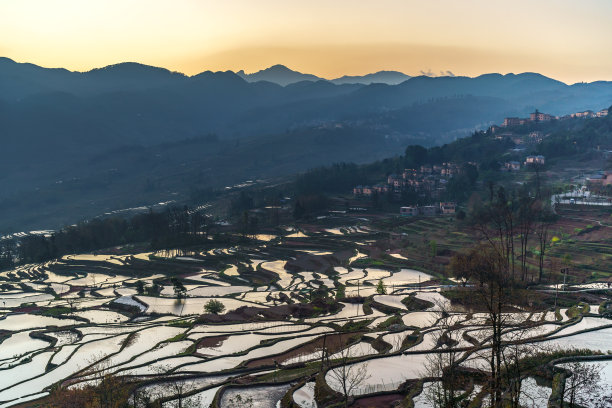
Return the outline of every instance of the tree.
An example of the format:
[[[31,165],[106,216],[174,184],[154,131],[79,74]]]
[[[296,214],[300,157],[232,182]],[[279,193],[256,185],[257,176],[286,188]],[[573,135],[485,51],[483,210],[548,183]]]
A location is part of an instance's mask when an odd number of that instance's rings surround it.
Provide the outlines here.
[[[344,299],[345,297],[345,285],[339,283],[336,289],[336,299]]]
[[[163,388],[168,390],[173,399],[170,401],[168,405],[175,408],[196,408],[201,406],[201,398],[192,394],[197,389],[197,382],[193,380],[180,379],[172,380],[163,383]],[[157,373],[162,378],[171,376],[173,368],[170,364],[154,368]],[[162,405],[166,406],[166,402]]]
[[[505,391],[505,397],[507,404],[510,408],[519,408],[526,407],[528,401],[533,401],[532,406],[541,396],[538,389],[533,390],[528,387],[523,387],[523,381],[527,374],[524,362],[527,359],[537,354],[543,355],[550,354],[553,350],[548,346],[541,344],[537,345],[529,341],[532,334],[530,330],[534,325],[528,321],[521,321],[519,317],[517,322],[508,322],[509,324],[518,323],[518,327],[504,329],[504,340],[505,344],[502,348],[502,371],[504,375]],[[522,316],[518,313],[514,316]]]
[[[410,168],[415,168],[419,167],[427,162],[428,158],[428,150],[422,146],[418,145],[411,145],[406,148],[405,155],[405,167]]]
[[[572,362],[563,366],[572,373],[566,378],[563,401],[569,402],[570,408],[585,406],[600,388],[602,366],[599,364],[590,364],[582,362]]]
[[[174,290],[175,296],[179,299],[185,298],[186,296],[186,289],[182,282],[178,279],[176,278],[172,278],[171,281]]]
[[[489,381],[488,387],[491,399],[491,407],[498,408],[502,406],[503,402],[502,396],[505,390],[504,381],[504,350],[508,343],[504,341],[503,335],[510,325],[519,325],[524,322],[516,321],[513,315],[522,316],[521,314],[507,313],[510,307],[524,303],[522,291],[515,287],[510,273],[507,259],[496,248],[489,245],[480,245],[472,249],[459,260],[451,262],[455,276],[468,279],[474,282],[474,286],[468,294],[476,300],[487,316],[487,341],[491,346],[482,357],[486,359],[490,368]]]
[[[368,365],[367,363],[362,363],[348,364],[352,354],[351,351],[355,344],[352,344],[338,352],[338,359],[340,364],[338,367],[331,369],[328,373],[332,382],[339,386],[342,390],[344,398],[344,406],[349,408],[349,399],[370,376],[367,369]]]
[[[524,190],[518,200],[517,222],[520,244],[521,279],[521,281],[525,281],[527,276],[527,256],[530,233],[532,232],[534,223],[540,210],[540,202],[533,198]]]
[[[424,377],[433,377],[440,380],[432,383],[424,390],[425,396],[434,408],[459,408],[463,402],[460,397],[462,393],[459,388],[460,378],[458,374],[459,358],[462,353],[455,350],[456,345],[461,341],[461,335],[463,331],[456,327],[457,320],[453,314],[448,310],[448,305],[442,302],[436,301],[436,308],[435,319],[431,322],[437,329],[434,333],[434,341],[446,350],[435,353],[428,353],[425,365],[425,370]]]
[[[387,293],[386,288],[381,278],[378,282],[376,289],[376,292],[379,294],[385,294]]]
[[[549,206],[543,207],[538,215],[538,220],[534,229],[538,244],[538,249],[537,253],[538,257],[538,283],[542,282],[543,275],[545,256],[548,246],[549,229],[554,221],[554,215]]]
[[[120,408],[125,406],[130,394],[130,390],[129,385],[125,377],[117,376],[112,374],[110,361],[106,359],[104,354],[100,354],[91,358],[91,362],[93,362],[85,372],[92,378],[92,383],[84,388],[89,391],[86,404],[81,405],[85,407],[108,408]],[[60,403],[59,407],[66,406]]]
[[[239,394],[228,399],[227,406],[245,408],[252,408],[254,405],[253,398],[251,397],[246,397],[244,398]]]
[[[497,257],[506,262],[506,267],[510,271],[512,282],[515,278],[515,248],[516,208],[516,201],[513,196],[508,197],[504,188],[500,186],[496,194],[493,194],[489,203],[474,209],[470,219],[483,239],[487,242],[488,246],[495,252]]]
[[[474,164],[467,163],[462,166],[462,172],[467,178],[468,179],[471,186],[474,186],[479,176],[477,168]]]
[[[432,258],[435,258],[437,255],[438,254],[437,249],[437,242],[434,240],[430,240],[432,241],[429,241],[430,250],[430,254]]]
[[[136,283],[136,289],[138,294],[144,294],[144,283],[142,280],[138,280]]]
[[[224,312],[225,308],[224,304],[220,301],[215,299],[211,299],[205,304],[204,309],[207,313],[209,313],[217,315]]]

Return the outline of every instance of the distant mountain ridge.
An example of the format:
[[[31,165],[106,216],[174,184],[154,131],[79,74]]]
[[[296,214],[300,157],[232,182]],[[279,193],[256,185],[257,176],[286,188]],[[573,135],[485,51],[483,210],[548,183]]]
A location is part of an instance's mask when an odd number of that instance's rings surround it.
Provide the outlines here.
[[[410,76],[398,71],[377,71],[379,72],[358,76],[344,76],[331,80],[332,83],[337,84],[347,84],[356,83],[368,85],[375,83],[382,83],[390,85],[397,85],[411,78]]]
[[[303,81],[327,81],[327,79],[310,74],[303,73],[290,69],[283,65],[278,64],[251,74],[246,74],[243,69],[235,73],[248,82],[266,81],[275,83],[284,86]],[[377,72],[359,76],[344,76],[334,79],[329,80],[329,82],[339,85],[344,84],[360,84],[367,85],[375,83],[382,83],[390,85],[396,85],[412,77],[397,71],[379,71]]]
[[[249,82],[266,81],[275,83],[284,86],[303,81],[318,81],[323,79],[314,75],[301,73],[290,69],[283,65],[278,64],[251,74],[247,74],[242,70],[238,71],[236,74],[242,78]]]
[[[345,77],[333,82],[278,66],[247,79],[231,71],[217,72],[207,71],[191,76],[137,63],[123,63],[85,72],[72,72],[65,69],[49,69],[0,57],[0,209],[12,211],[6,222],[22,218],[32,220],[34,212],[44,218],[41,207],[52,207],[61,215],[68,205],[74,205],[74,214],[97,214],[102,201],[93,197],[120,197],[133,182],[145,187],[148,199],[162,201],[185,193],[191,180],[201,188],[294,172],[333,162],[367,162],[399,154],[407,144],[433,145],[446,143],[503,120],[505,116],[525,116],[537,108],[542,112],[558,115],[587,110],[599,110],[612,104],[612,82],[601,81],[568,85],[536,73],[508,74],[487,74],[476,77],[412,77],[402,81],[402,74],[381,72],[361,77]],[[395,84],[377,83],[382,79],[399,81]],[[43,191],[61,191],[51,194],[42,199]],[[180,176],[180,189],[171,181]],[[176,153],[169,157],[165,153],[166,147]],[[25,201],[30,203],[30,214],[25,210]],[[358,80],[373,82],[368,84],[352,83]],[[193,140],[213,141],[193,144]],[[139,204],[125,201],[128,206]],[[116,186],[124,184],[122,192]]]

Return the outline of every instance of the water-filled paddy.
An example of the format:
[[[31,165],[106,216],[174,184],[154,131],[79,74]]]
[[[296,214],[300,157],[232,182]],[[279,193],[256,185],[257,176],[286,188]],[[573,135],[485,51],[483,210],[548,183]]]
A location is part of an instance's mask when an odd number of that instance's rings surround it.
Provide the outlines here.
[[[332,245],[305,245],[310,236],[303,234],[296,247],[276,253],[274,247],[284,240],[258,241],[259,249],[245,252],[238,246],[190,251],[175,250],[129,256],[99,255],[69,256],[62,260],[26,267],[23,272],[38,276],[21,291],[17,285],[0,294],[7,310],[28,303],[25,313],[3,315],[0,319],[0,329],[9,331],[0,345],[0,400],[7,401],[37,397],[59,382],[71,378],[83,384],[92,380],[91,373],[82,370],[102,365],[110,372],[131,376],[163,377],[168,381],[185,381],[195,393],[188,401],[208,406],[228,376],[254,377],[276,373],[275,362],[283,366],[296,363],[318,364],[324,355],[334,362],[346,355],[367,360],[354,364],[367,367],[371,374],[355,394],[395,390],[404,380],[422,377],[427,354],[439,347],[438,341],[443,331],[435,325],[441,316],[438,305],[450,306],[443,288],[430,282],[426,288],[416,286],[431,279],[428,274],[410,269],[393,270],[392,266],[352,268],[351,263],[363,258],[363,265],[370,265],[367,254],[355,250],[342,252]],[[533,313],[530,321],[544,323],[529,329],[524,335],[530,337],[553,335],[566,337],[546,339],[544,343],[606,351],[612,343],[611,329],[600,329],[609,320],[587,317],[555,333],[554,312]],[[476,313],[470,318],[458,308],[452,308],[451,322],[458,325],[453,333],[457,347],[473,347],[467,336],[487,341],[486,315]],[[291,384],[231,387],[223,394],[221,407],[238,392],[254,398],[255,406],[276,406]],[[337,347],[326,356],[321,345],[325,333],[334,333],[339,327],[352,327],[351,347]],[[341,310],[323,307],[312,298],[313,288],[328,294],[327,302],[333,303],[337,285],[343,285],[348,299],[339,299]],[[299,407],[314,407],[314,383],[310,380],[290,395]],[[435,305],[426,311],[408,312],[401,300],[410,294]],[[251,282],[248,274],[239,277],[238,269],[250,265],[256,275],[278,275],[278,280]],[[219,301],[227,308],[218,316],[203,316],[204,306],[211,298]],[[186,289],[186,299],[177,299],[170,276],[181,278]],[[339,228],[338,239],[349,240],[351,234],[366,232],[358,228]],[[122,268],[132,262],[146,265],[146,271],[132,275]],[[172,396],[172,385],[151,385],[157,395]],[[505,317],[520,322],[530,317],[530,313],[514,313]],[[173,266],[167,275],[154,266],[161,261]],[[526,378],[523,383],[526,389],[543,390]],[[381,279],[388,294],[378,295],[376,286]],[[30,333],[43,330],[48,337],[33,338]],[[416,406],[426,406],[421,394],[415,398]],[[164,408],[178,406],[178,400],[163,403]],[[380,325],[395,315],[392,327]],[[328,373],[326,379],[332,387],[338,388]],[[179,378],[186,374],[198,376],[187,380]],[[599,329],[595,332],[574,334],[588,329]],[[154,284],[159,286],[160,292],[150,291]],[[396,313],[376,304],[394,307]],[[592,304],[591,313],[598,311],[598,305]],[[480,361],[474,357],[472,365],[477,367]],[[235,311],[242,306],[249,306],[248,310]],[[48,271],[46,276],[35,275],[41,271]],[[417,344],[406,343],[410,340],[419,339]],[[562,310],[564,322],[570,320]],[[503,334],[510,339],[513,331]]]

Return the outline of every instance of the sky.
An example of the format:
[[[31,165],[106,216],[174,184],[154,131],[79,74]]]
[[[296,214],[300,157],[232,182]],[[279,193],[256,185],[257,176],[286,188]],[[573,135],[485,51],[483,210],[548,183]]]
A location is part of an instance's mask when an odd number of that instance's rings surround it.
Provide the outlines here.
[[[612,0],[420,0],[306,0],[167,0],[0,0],[0,56],[48,67],[60,67],[81,71],[116,63],[131,61],[163,67],[191,75],[207,70],[244,70],[249,73],[277,64],[330,79],[344,75],[358,75],[381,70],[398,70],[414,76],[424,72],[436,75],[449,71],[457,75],[475,76],[483,73],[536,72],[570,83],[612,79]]]

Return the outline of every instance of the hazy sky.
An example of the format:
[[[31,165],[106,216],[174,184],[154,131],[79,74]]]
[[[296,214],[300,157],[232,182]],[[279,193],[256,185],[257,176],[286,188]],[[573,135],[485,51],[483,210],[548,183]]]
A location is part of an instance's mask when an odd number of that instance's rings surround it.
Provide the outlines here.
[[[383,70],[398,70],[414,75],[422,71],[440,72],[449,70],[458,75],[476,75],[489,72],[539,72],[570,83],[603,79],[612,81],[612,0],[421,0],[307,0],[301,1],[283,0],[0,0],[0,56],[49,67],[65,67],[72,70],[85,70],[124,61],[135,61],[192,74],[207,70],[243,70],[252,72],[280,62],[294,69],[330,78],[346,74],[354,75]]]

